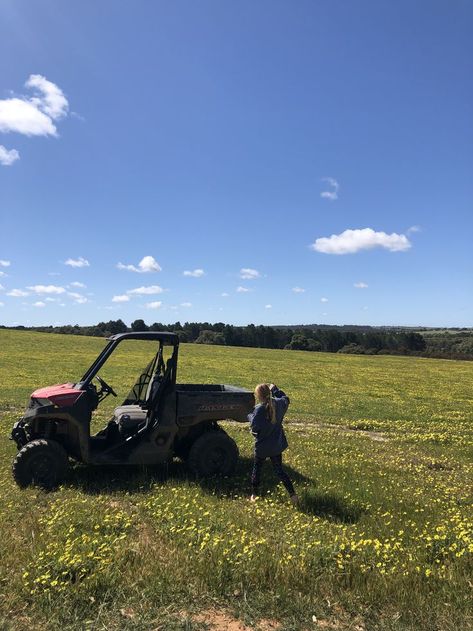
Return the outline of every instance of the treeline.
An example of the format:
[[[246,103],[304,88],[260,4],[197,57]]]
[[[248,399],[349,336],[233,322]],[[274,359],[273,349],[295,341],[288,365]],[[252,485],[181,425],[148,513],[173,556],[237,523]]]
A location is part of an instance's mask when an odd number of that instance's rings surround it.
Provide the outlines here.
[[[44,332],[104,337],[129,331],[165,331],[177,333],[181,342],[192,343],[278,349],[335,352],[351,354],[410,354],[431,357],[458,359],[473,359],[473,331],[469,329],[445,330],[423,329],[419,330],[409,329],[365,326],[305,325],[299,327],[254,325],[236,326],[223,323],[195,322],[164,324],[158,322],[148,325],[141,319],[135,320],[129,327],[119,318],[91,326],[68,325],[62,326],[29,327],[28,330]],[[24,329],[28,327],[18,326],[14,329]]]
[[[135,320],[129,327],[121,319],[98,323],[93,326],[68,325],[64,326],[30,327],[36,331],[80,335],[107,337],[114,334],[130,331],[164,331],[175,332],[182,342],[234,346],[297,350],[367,354],[402,354],[421,353],[427,350],[424,337],[416,331],[380,329],[365,327],[331,327],[327,326],[299,327],[275,327],[259,325],[235,326],[223,323],[193,322],[166,324],[158,322],[148,325],[141,319]]]
[[[449,330],[426,330],[421,332],[426,342],[426,355],[432,357],[460,359],[468,359],[473,360],[473,333],[471,330],[459,329],[453,329]]]

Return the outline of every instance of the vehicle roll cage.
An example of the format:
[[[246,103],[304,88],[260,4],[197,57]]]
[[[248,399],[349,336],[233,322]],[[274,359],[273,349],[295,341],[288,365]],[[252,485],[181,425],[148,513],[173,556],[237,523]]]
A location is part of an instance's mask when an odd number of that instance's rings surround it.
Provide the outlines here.
[[[172,372],[173,380],[175,383],[176,375],[177,358],[179,342],[179,338],[176,334],[167,332],[132,332],[113,335],[107,338],[108,342],[106,346],[83,376],[77,386],[82,389],[90,384],[90,383],[110,356],[115,350],[119,343],[126,340],[156,341],[160,343],[160,350],[164,346],[173,346],[173,354],[171,359],[174,369]]]

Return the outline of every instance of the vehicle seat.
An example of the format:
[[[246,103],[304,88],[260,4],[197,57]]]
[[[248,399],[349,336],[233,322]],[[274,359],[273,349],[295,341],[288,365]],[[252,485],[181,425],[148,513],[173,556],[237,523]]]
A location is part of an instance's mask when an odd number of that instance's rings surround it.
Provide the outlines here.
[[[138,422],[145,421],[147,414],[147,410],[143,409],[138,405],[122,405],[115,408],[114,413],[114,419],[116,423],[119,423],[121,416],[127,415]]]

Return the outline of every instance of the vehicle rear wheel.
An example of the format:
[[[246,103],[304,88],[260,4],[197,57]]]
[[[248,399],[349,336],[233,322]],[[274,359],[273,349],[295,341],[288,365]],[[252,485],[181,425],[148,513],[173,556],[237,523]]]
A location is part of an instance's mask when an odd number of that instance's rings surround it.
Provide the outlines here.
[[[195,474],[200,477],[208,477],[214,475],[229,475],[234,471],[238,458],[239,453],[238,448],[234,440],[223,430],[218,431],[212,430],[205,433],[198,437],[192,445],[189,451],[187,462],[189,469]]]
[[[64,478],[67,472],[68,466],[68,457],[66,452],[62,446],[55,441],[43,439],[36,439],[26,444],[18,453],[13,463],[13,476],[17,484],[22,488],[33,485],[49,490],[57,486]]]

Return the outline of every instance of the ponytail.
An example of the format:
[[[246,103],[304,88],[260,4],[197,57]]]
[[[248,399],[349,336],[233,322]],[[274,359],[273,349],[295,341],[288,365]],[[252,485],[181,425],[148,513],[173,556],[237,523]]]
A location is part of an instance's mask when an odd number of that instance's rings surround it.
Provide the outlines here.
[[[268,420],[270,420],[272,424],[276,424],[276,410],[273,399],[272,400],[271,393],[265,407]]]
[[[256,386],[255,391],[255,398],[257,402],[264,404],[267,418],[271,423],[275,424],[277,420],[276,417],[276,408],[273,400],[271,396],[271,392],[268,384],[263,383]]]

